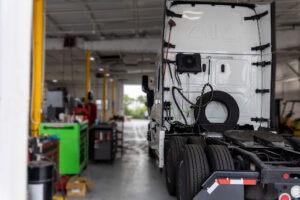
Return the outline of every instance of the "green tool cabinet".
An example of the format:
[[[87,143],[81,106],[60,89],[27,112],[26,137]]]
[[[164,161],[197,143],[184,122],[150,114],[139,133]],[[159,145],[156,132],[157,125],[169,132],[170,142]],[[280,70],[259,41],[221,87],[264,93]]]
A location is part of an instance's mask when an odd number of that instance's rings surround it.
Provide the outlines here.
[[[79,174],[86,165],[87,165],[89,152],[88,151],[88,128],[88,121],[79,124],[57,123],[40,123],[40,135],[53,135],[57,136],[60,140],[59,151],[59,170],[60,174],[64,175]]]

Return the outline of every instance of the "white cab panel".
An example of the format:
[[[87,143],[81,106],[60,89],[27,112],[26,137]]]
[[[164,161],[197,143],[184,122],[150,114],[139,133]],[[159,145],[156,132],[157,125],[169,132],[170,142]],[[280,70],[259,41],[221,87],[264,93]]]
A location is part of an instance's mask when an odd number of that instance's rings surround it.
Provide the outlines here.
[[[257,5],[255,10],[245,7],[235,6],[233,9],[231,6],[196,4],[194,7],[189,4],[177,5],[170,7],[168,3],[167,8],[177,14],[182,14],[183,18],[169,17],[165,18],[164,40],[168,42],[170,30],[168,23],[170,19],[174,20],[177,25],[172,28],[170,43],[176,45],[176,48],[169,48],[168,59],[175,62],[177,53],[200,53],[202,66],[204,63],[207,68],[205,72],[194,74],[183,73],[178,75],[182,85],[179,85],[175,79],[176,67],[175,63],[170,65],[170,69],[166,67],[164,86],[171,88],[174,86],[181,88],[185,96],[191,101],[195,103],[198,96],[200,96],[203,85],[208,82],[213,86],[214,90],[220,90],[229,93],[236,101],[239,107],[240,113],[238,124],[243,125],[249,124],[257,128],[260,126],[269,126],[266,122],[261,123],[252,121],[251,118],[265,118],[270,119],[270,93],[261,94],[256,92],[256,89],[270,89],[271,85],[271,65],[263,67],[253,65],[253,63],[272,60],[271,47],[267,48],[262,52],[250,50],[253,47],[263,45],[267,43],[271,43],[271,32],[270,5]],[[211,122],[222,122],[228,110],[217,103],[213,102],[206,109],[207,116]],[[194,114],[189,105],[179,94],[175,94],[175,97],[184,112],[189,124],[194,122]],[[163,101],[170,101],[172,104],[172,115],[174,119],[183,122],[182,116],[174,104],[174,99],[170,91],[164,93],[164,97]],[[267,11],[268,15],[259,20],[249,20],[245,21],[243,17],[247,17]],[[164,48],[163,55],[166,59],[166,48]],[[210,60],[210,74],[208,74],[209,62]],[[224,73],[221,69],[224,64]],[[169,126],[166,122],[164,125]]]

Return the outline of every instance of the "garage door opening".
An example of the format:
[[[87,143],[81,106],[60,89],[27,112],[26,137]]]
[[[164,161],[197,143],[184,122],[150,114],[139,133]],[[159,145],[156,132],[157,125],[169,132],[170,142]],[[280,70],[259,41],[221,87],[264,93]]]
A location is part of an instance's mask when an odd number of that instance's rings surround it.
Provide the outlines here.
[[[124,88],[124,112],[125,116],[129,119],[136,119],[143,120],[147,119],[148,115],[147,108],[145,104],[146,102],[146,97],[145,93],[142,92],[142,88],[141,85],[125,85]]]
[[[148,122],[147,118],[148,116],[147,112],[147,108],[145,105],[146,99],[146,95],[142,91],[141,85],[124,85],[124,114],[126,119],[124,126],[124,150],[125,154],[133,155],[137,156],[138,155],[142,156],[147,154],[147,145],[146,135]]]

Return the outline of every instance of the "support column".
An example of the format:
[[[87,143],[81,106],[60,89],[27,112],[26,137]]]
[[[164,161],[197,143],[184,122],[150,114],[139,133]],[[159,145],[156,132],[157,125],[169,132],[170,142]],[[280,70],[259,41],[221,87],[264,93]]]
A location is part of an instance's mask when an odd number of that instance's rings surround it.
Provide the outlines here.
[[[43,30],[44,4],[43,0],[34,0],[34,7],[33,30],[33,74],[32,79],[33,77],[32,90],[32,104],[31,135],[35,137],[39,136],[39,125],[41,121],[42,116],[41,115],[42,93],[43,59]]]
[[[115,93],[116,81],[117,80],[113,79],[112,84],[112,118],[114,118],[115,114]]]
[[[90,50],[86,51],[86,76],[85,91],[85,104],[89,103],[88,102],[88,94],[90,90],[90,51],[88,51]]]
[[[120,81],[118,81],[117,84],[118,91],[117,89],[116,94],[116,98],[117,96],[116,102],[116,106],[117,114],[119,115],[123,115],[124,113],[124,107],[123,105],[124,101],[123,103],[124,90],[123,86],[124,84]]]
[[[105,122],[106,120],[106,97],[107,81],[107,71],[108,70],[104,69],[103,76],[103,101],[102,99],[103,105],[103,114],[102,118],[103,117],[102,121]]]

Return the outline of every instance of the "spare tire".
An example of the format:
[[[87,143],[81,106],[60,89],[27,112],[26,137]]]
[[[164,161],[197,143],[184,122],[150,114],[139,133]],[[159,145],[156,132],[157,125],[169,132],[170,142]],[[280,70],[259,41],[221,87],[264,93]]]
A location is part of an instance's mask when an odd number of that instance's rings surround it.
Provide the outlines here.
[[[210,165],[211,169],[214,171],[229,171],[234,170],[234,164],[233,159],[227,147],[223,145],[208,145],[206,149],[207,155]]]
[[[204,129],[207,131],[218,132],[222,132],[227,130],[231,130],[235,128],[239,119],[239,108],[237,103],[233,97],[229,94],[225,92],[221,91],[211,91],[213,92],[208,92],[203,95],[202,98],[202,105],[205,105],[201,109],[199,118],[197,123]],[[224,105],[226,108],[228,112],[227,119],[223,122],[225,123],[211,123],[207,118],[205,111],[207,104],[210,100],[218,102]],[[196,108],[194,111],[195,120],[197,118],[199,110]],[[200,106],[200,99],[198,99],[196,104]]]
[[[205,153],[203,149],[200,145],[185,145],[183,151],[182,161],[180,163],[178,168],[177,183],[177,199],[182,200],[192,200],[197,193],[201,190],[203,182],[209,177],[210,173],[208,162]]]
[[[174,136],[170,139],[169,146],[167,156],[165,162],[165,171],[166,183],[168,191],[170,195],[176,195],[176,178],[177,170],[180,159],[182,149],[185,144],[185,138],[183,137],[178,136]]]

